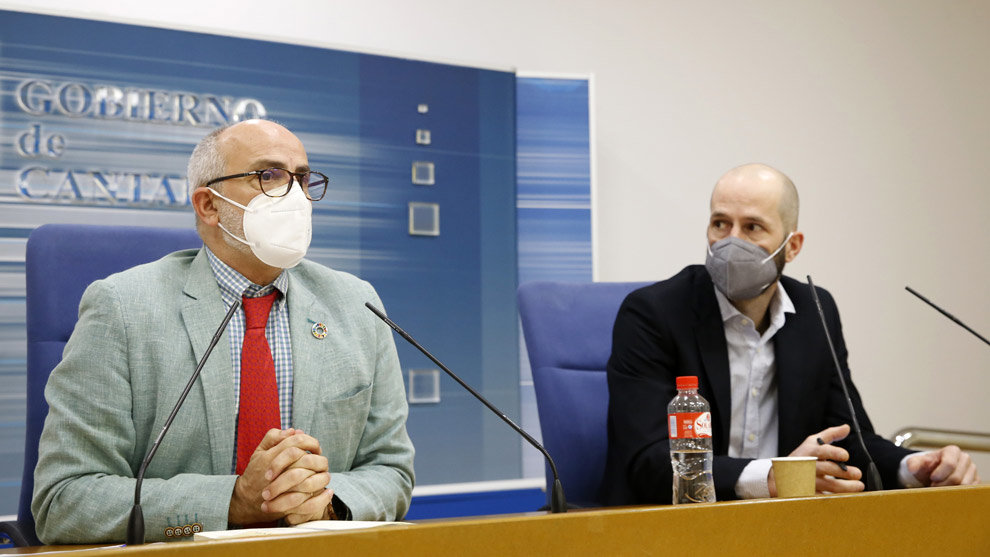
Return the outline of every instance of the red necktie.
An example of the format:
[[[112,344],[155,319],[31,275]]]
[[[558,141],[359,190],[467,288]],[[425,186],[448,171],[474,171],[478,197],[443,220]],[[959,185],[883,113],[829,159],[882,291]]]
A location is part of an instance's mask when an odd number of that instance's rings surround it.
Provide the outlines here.
[[[243,297],[243,306],[245,313],[245,332],[241,355],[240,380],[240,392],[237,437],[237,455],[236,474],[243,473],[253,453],[268,430],[281,427],[280,420],[279,399],[273,358],[265,335],[265,331],[271,307],[277,295],[277,291],[266,296],[254,298]]]

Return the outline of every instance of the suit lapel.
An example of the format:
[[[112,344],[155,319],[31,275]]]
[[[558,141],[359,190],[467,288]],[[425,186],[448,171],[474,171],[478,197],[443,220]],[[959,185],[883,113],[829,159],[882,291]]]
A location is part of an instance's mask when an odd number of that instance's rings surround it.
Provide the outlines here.
[[[326,368],[326,362],[327,352],[308,345],[322,342],[314,334],[314,326],[319,323],[330,326],[333,317],[325,307],[297,276],[290,272],[287,298],[289,311],[293,374],[293,426],[308,431],[312,428],[314,412],[319,403],[321,394],[320,383],[320,370]]]
[[[706,273],[698,276],[694,286],[694,307],[697,319],[695,326],[695,334],[703,366],[703,378],[711,388],[714,397],[712,410],[724,434],[718,445],[724,444],[727,449],[730,429],[731,413],[731,389],[727,348],[723,323],[711,282]]]
[[[790,453],[803,439],[803,435],[794,435],[805,430],[799,426],[807,409],[801,407],[796,401],[809,400],[801,392],[814,386],[806,384],[808,363],[807,354],[800,348],[807,345],[809,336],[815,334],[807,328],[815,322],[808,322],[809,312],[801,310],[801,294],[791,289],[787,293],[795,307],[795,313],[786,315],[785,325],[774,336],[774,347],[778,393],[778,447],[781,454]],[[827,393],[821,393],[818,397],[823,397]]]
[[[235,415],[231,357],[229,333],[225,330],[201,372],[199,382],[206,404],[206,417],[210,438],[213,472],[217,474],[230,474],[234,450]],[[184,290],[186,297],[182,303],[182,318],[197,364],[206,351],[215,332],[226,312],[217,283],[204,250],[201,250],[191,265],[189,274]]]

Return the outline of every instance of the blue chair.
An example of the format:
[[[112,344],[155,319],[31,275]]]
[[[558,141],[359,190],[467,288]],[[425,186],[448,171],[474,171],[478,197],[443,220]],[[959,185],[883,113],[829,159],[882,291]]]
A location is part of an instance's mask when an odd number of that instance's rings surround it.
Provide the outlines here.
[[[519,310],[533,377],[537,405],[544,446],[554,458],[569,505],[580,507],[602,507],[600,495],[606,457],[608,393],[605,370],[611,350],[613,325],[619,306],[629,292],[650,283],[588,283],[528,282],[518,288]],[[547,493],[552,483],[552,476],[547,466]]]
[[[190,229],[174,229],[52,224],[40,226],[32,232],[28,240],[26,253],[27,357],[27,410],[24,466],[16,521],[0,523],[0,536],[8,536],[16,546],[39,545],[30,506],[33,492],[33,475],[38,456],[38,444],[48,410],[44,390],[49,374],[61,359],[64,347],[75,326],[81,294],[91,282],[142,263],[150,262],[176,250],[199,247],[203,244],[194,229],[190,218]]]

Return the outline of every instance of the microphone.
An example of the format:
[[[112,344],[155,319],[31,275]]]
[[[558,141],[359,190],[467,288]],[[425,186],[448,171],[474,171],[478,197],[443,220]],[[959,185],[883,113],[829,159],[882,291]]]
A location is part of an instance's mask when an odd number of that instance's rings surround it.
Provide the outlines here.
[[[555,464],[547,450],[537,441],[496,407],[454,373],[422,346],[399,326],[387,317],[384,313],[369,302],[365,302],[365,306],[407,341],[425,355],[465,389],[497,415],[528,442],[543,454],[549,464],[554,479],[551,492],[550,513],[565,513],[567,507],[564,493]]]
[[[971,333],[988,345],[990,345],[990,340],[984,337],[939,306],[932,302],[909,286],[905,286],[905,289],[935,309],[963,328]]]
[[[807,275],[808,282],[820,319],[840,382],[844,395],[852,417],[853,427],[862,449],[868,460],[868,466],[866,476],[866,490],[871,491],[878,491],[883,489],[881,478],[876,465],[866,447],[861,431],[856,414],[835,349],[834,345],[829,332],[824,312],[818,295],[811,277]]]
[[[213,337],[205,352],[167,419],[162,429],[153,443],[142,463],[137,474],[134,498],[134,505],[130,514],[127,529],[126,546],[143,544],[145,540],[145,532],[143,512],[141,506],[141,487],[146,470],[157,451],[163,439],[196,380],[197,380],[205,363],[222,336],[223,332],[236,311],[241,307],[241,300],[235,300]]]

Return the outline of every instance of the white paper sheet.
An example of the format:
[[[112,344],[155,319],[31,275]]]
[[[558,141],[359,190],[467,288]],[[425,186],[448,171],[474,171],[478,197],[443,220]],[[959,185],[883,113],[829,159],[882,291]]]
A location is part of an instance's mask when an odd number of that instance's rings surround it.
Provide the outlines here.
[[[215,540],[282,535],[288,535],[308,533],[319,531],[330,531],[351,530],[393,526],[410,526],[412,523],[402,522],[358,521],[341,521],[323,520],[308,522],[292,527],[254,528],[231,530],[202,532],[194,534],[194,541],[207,540]]]

